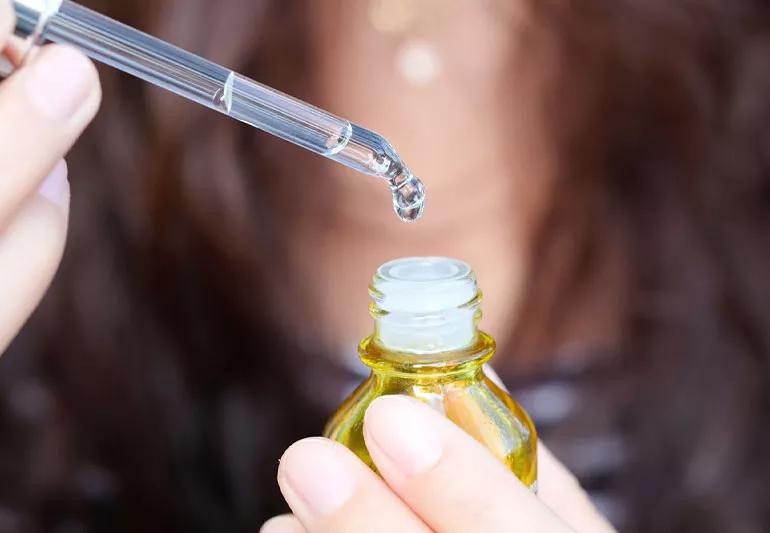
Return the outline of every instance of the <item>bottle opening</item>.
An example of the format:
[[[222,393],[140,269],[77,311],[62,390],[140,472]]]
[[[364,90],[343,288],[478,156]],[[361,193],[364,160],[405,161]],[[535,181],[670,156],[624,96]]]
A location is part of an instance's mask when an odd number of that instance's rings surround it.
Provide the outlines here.
[[[417,353],[431,353],[461,349],[473,343],[476,337],[476,322],[480,315],[478,302],[480,297],[475,275],[469,265],[456,259],[440,257],[413,257],[394,260],[382,265],[374,276],[370,291],[373,301],[372,310],[379,342],[387,349]]]

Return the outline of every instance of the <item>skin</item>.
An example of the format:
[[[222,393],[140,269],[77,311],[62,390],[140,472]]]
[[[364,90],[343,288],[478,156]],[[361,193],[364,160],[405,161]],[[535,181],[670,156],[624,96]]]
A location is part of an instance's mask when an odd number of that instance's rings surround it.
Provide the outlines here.
[[[322,337],[326,333],[329,353],[347,353],[371,328],[366,287],[378,265],[393,258],[414,255],[443,255],[460,258],[473,266],[484,292],[484,329],[502,342],[509,333],[525,274],[525,254],[533,227],[548,201],[551,176],[549,145],[538,112],[549,65],[541,55],[516,54],[515,36],[526,23],[510,2],[462,0],[454,2],[405,2],[417,6],[416,22],[401,34],[378,33],[369,22],[372,1],[332,0],[308,3],[314,25],[315,103],[385,135],[427,187],[426,214],[419,222],[408,225],[398,220],[390,208],[390,197],[384,185],[331,162],[324,170],[334,181],[336,201],[321,203],[312,194],[298,213],[313,212],[313,216],[298,220],[292,238],[292,260],[298,279],[313,279],[311,286],[302,285],[300,298],[314,303],[313,319]],[[408,43],[427,43],[435,50],[441,64],[439,77],[426,84],[413,84],[399,70],[397,57]],[[510,71],[519,73],[511,84]],[[515,101],[514,112],[505,108]]]
[[[385,134],[428,186],[427,216],[408,228],[386,208],[387,196],[380,185],[332,164],[327,171],[338,180],[337,203],[312,205],[314,216],[296,225],[294,267],[303,279],[315,279],[310,289],[321,331],[334,332],[327,350],[342,354],[372,327],[366,309],[368,294],[363,290],[377,266],[390,258],[408,255],[451,255],[472,263],[485,291],[483,328],[503,340],[515,316],[530,231],[546,206],[552,172],[543,130],[537,113],[541,84],[551,66],[543,56],[536,64],[517,65],[509,57],[511,26],[525,14],[512,11],[510,19],[468,0],[442,4],[441,23],[427,23],[406,36],[379,35],[366,25],[368,2],[334,1],[310,4],[316,32],[319,104]],[[378,478],[344,447],[323,439],[306,439],[291,446],[281,459],[277,481],[294,514],[274,518],[263,526],[263,533],[347,531],[453,532],[480,531],[613,531],[592,505],[574,477],[540,443],[539,450],[539,495],[534,496],[481,446],[438,413],[406,398],[383,397],[372,404],[365,419],[367,445],[384,479]],[[399,44],[413,39],[427,41],[437,48],[443,62],[443,78],[425,86],[411,84],[393,69]],[[428,442],[439,442],[440,458],[420,471],[411,468],[421,461],[408,453],[411,444]],[[371,72],[374,64],[387,83],[375,83],[360,73]],[[510,101],[519,103],[514,123],[503,110]],[[522,73],[519,82],[511,86],[508,74],[510,68]],[[484,142],[469,140],[468,132],[484,132]],[[325,221],[323,233],[318,233],[317,212]],[[405,424],[409,416],[420,417],[420,423]],[[462,154],[462,158],[446,158],[446,153]]]
[[[450,422],[423,405],[406,398],[383,397],[372,404],[366,418],[366,442],[384,478],[378,478],[347,449],[321,438],[305,439],[288,448],[281,461],[277,480],[295,515],[276,518],[263,525],[263,532],[336,531],[547,531],[610,531],[608,524],[594,510],[572,476],[541,446],[541,493],[537,498],[477,443]],[[77,51],[60,45],[46,46],[22,63],[22,43],[12,37],[14,18],[9,0],[0,0],[0,51],[17,67],[12,76],[0,84],[0,217],[0,311],[0,352],[4,351],[39,302],[51,282],[62,255],[66,237],[70,191],[63,157],[97,112],[102,95],[95,66]]]
[[[294,514],[274,518],[263,526],[261,533],[379,531],[463,533],[469,531],[523,532],[557,532],[580,531],[600,533],[614,530],[592,506],[572,475],[543,446],[539,452],[541,492],[536,496],[526,488],[480,444],[431,408],[411,398],[385,395],[372,403],[365,418],[365,437],[368,448],[383,478],[379,478],[344,447],[327,439],[314,438],[298,441],[287,450],[280,461],[278,480],[282,492]]]
[[[3,184],[0,194],[0,295],[0,352],[4,351],[40,300],[53,278],[64,248],[69,210],[69,186],[67,180],[67,168],[62,158],[95,115],[102,97],[96,69],[82,54],[64,46],[47,46],[31,57],[0,85],[0,179]],[[22,44],[11,36],[15,21],[9,0],[1,0],[0,5],[0,49],[12,63],[21,60]]]

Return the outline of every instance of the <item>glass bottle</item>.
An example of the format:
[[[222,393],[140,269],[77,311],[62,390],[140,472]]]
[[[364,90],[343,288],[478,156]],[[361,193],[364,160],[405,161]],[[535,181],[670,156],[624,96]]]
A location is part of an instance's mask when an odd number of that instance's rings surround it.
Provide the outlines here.
[[[364,414],[370,403],[379,396],[395,394],[408,395],[428,404],[443,414],[485,446],[527,486],[536,491],[537,476],[536,431],[527,413],[485,374],[483,366],[494,355],[495,339],[476,328],[481,316],[481,296],[474,273],[468,265],[458,260],[436,257],[418,257],[394,260],[380,267],[374,277],[369,290],[372,300],[370,312],[375,322],[374,333],[359,344],[360,359],[371,369],[371,374],[341,405],[326,426],[324,435],[345,445],[372,469],[376,470],[366,448],[363,435]]]

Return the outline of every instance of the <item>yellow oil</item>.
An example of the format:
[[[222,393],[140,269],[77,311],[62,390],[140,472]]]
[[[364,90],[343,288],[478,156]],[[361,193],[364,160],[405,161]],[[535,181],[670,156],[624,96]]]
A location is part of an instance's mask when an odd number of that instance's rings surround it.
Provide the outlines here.
[[[475,342],[463,350],[423,354],[390,351],[381,345],[376,334],[364,339],[358,347],[362,361],[371,368],[371,374],[338,409],[326,426],[324,435],[348,447],[365,463],[376,472],[376,468],[366,448],[363,433],[364,415],[370,403],[379,396],[398,394],[414,397],[435,408],[487,448],[528,487],[536,491],[537,471],[537,437],[534,425],[525,411],[512,398],[485,375],[483,365],[494,355],[495,339],[478,330]]]

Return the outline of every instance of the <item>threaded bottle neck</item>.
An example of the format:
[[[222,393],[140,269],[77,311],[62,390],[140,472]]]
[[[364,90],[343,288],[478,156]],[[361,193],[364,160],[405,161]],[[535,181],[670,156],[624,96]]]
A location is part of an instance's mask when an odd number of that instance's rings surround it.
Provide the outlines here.
[[[474,344],[478,335],[477,324],[481,316],[480,302],[481,296],[474,273],[466,263],[455,259],[436,257],[416,257],[395,260],[380,266],[370,285],[371,304],[370,311],[375,321],[375,339],[384,349],[396,352],[427,355],[462,350]]]

